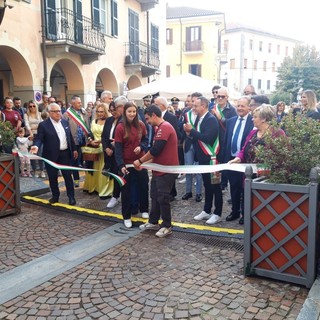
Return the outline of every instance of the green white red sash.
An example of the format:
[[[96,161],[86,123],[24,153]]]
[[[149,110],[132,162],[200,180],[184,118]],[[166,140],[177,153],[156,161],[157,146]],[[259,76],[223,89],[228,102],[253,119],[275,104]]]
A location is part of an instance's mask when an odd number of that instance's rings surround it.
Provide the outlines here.
[[[89,127],[88,129],[87,125],[80,115],[71,107],[69,108],[68,108],[66,112],[67,112],[70,117],[76,122],[78,126],[80,126],[86,136],[88,136],[90,132]]]
[[[219,137],[217,137],[213,145],[211,145],[207,144],[200,140],[198,140],[200,147],[204,153],[205,154],[210,156],[210,164],[217,164],[217,161],[216,156],[218,152],[220,147],[219,144]],[[197,131],[201,133],[200,128],[199,122],[197,126]]]
[[[194,122],[192,120],[192,110],[191,110],[185,113],[185,119],[187,123],[191,124],[191,125],[195,130]]]

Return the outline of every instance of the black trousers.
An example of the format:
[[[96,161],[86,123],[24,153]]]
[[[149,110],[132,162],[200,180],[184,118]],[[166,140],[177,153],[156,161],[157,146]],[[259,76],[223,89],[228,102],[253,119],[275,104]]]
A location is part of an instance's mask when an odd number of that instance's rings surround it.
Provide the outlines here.
[[[240,212],[242,211],[242,207],[241,202],[243,198],[244,189],[243,185],[244,181],[244,174],[240,172],[232,171],[226,171],[228,176],[230,186],[230,190],[232,205],[232,209],[231,214],[235,216],[240,216]]]
[[[149,212],[149,196],[148,183],[149,179],[148,172],[145,168],[140,171],[133,168],[128,168],[129,174],[125,176],[126,183],[121,189],[121,195],[122,211],[123,219],[131,219],[132,205],[131,184],[135,181],[139,187],[139,204],[140,212]]]
[[[150,214],[149,218],[149,222],[153,224],[158,224],[160,218],[162,218],[162,222],[161,227],[165,227],[167,228],[171,227],[171,214],[170,195],[170,191],[177,176],[176,174],[163,174],[165,175],[157,176],[153,175],[151,182],[151,188],[150,192],[152,201]]]
[[[60,192],[58,184],[58,169],[55,168],[47,163],[45,163],[46,168],[48,176],[49,182],[50,187],[52,194],[53,197],[58,199],[60,195]],[[75,194],[74,190],[74,186],[72,176],[72,170],[61,170],[62,175],[64,179],[68,197],[73,199]],[[70,152],[69,150],[59,151],[59,156],[56,162],[59,164],[66,165],[70,165],[71,160],[70,157]]]

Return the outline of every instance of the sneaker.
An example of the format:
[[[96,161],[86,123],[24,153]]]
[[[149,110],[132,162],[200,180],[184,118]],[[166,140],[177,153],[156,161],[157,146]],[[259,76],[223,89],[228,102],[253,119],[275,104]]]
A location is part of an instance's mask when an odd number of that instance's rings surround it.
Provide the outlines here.
[[[27,177],[27,174],[25,173],[21,173],[21,177]]]
[[[160,238],[162,238],[168,235],[172,234],[172,227],[166,228],[167,227],[162,227],[155,235]]]
[[[31,173],[27,173],[28,178],[29,177],[33,177]]]
[[[131,219],[125,219],[124,222],[125,227],[127,228],[131,228],[132,227],[132,223]]]
[[[212,214],[210,218],[206,221],[206,224],[210,224],[211,225],[216,223],[220,221],[221,217],[215,214]]]
[[[114,208],[119,202],[119,200],[117,198],[113,197],[112,197],[108,203],[107,206],[107,208]]]
[[[186,182],[186,178],[181,179],[178,183],[180,184],[184,184]]]
[[[147,219],[149,219],[149,213],[147,212],[142,212],[142,215],[141,213],[142,218]]]
[[[41,171],[40,176],[42,178],[46,178],[46,175],[44,171]],[[39,178],[39,175],[38,176]]]
[[[144,231],[145,230],[157,230],[157,232],[160,228],[160,225],[158,224],[153,224],[148,222],[139,226],[140,230]]]
[[[35,178],[39,178],[39,174],[37,173],[35,173],[34,176]]]
[[[211,214],[209,214],[204,211],[203,210],[200,214],[196,215],[193,219],[199,221],[205,219],[209,219],[211,216]]]

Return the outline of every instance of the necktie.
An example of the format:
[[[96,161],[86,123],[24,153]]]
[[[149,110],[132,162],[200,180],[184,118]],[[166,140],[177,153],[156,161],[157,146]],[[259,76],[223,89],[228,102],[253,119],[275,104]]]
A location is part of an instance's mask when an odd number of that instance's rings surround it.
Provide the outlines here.
[[[233,137],[231,148],[232,154],[235,154],[236,153],[238,149],[237,145],[240,131],[243,118],[239,118],[238,120],[239,120],[238,124],[236,128],[236,130]]]

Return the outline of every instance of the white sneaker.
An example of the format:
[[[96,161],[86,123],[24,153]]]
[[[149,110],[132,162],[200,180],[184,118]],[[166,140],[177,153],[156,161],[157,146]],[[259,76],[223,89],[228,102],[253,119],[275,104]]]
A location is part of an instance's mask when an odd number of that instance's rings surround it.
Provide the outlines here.
[[[39,178],[39,174],[37,173],[35,173],[34,177],[37,178]]]
[[[203,210],[200,214],[196,215],[193,219],[199,221],[205,219],[209,219],[211,216],[211,214],[209,214],[204,211]]]
[[[186,182],[186,178],[181,179],[178,183],[181,184],[185,183]]]
[[[160,225],[158,224],[153,224],[148,222],[139,226],[140,230],[144,231],[145,230],[158,230],[160,229]]]
[[[107,206],[107,208],[114,208],[119,202],[119,200],[117,198],[113,197],[112,197],[108,203]]]
[[[46,178],[46,175],[44,171],[41,171],[40,177],[42,178]]]
[[[147,212],[142,212],[142,215],[141,213],[142,218],[147,219],[149,219],[149,213]]]
[[[162,238],[168,235],[172,234],[172,227],[168,228],[164,227],[160,229],[155,235],[160,238]]]
[[[215,214],[212,214],[210,218],[206,221],[206,224],[210,224],[211,225],[216,223],[220,221],[221,217]]]
[[[124,222],[125,227],[127,228],[131,228],[132,227],[132,223],[131,219],[125,219]]]

